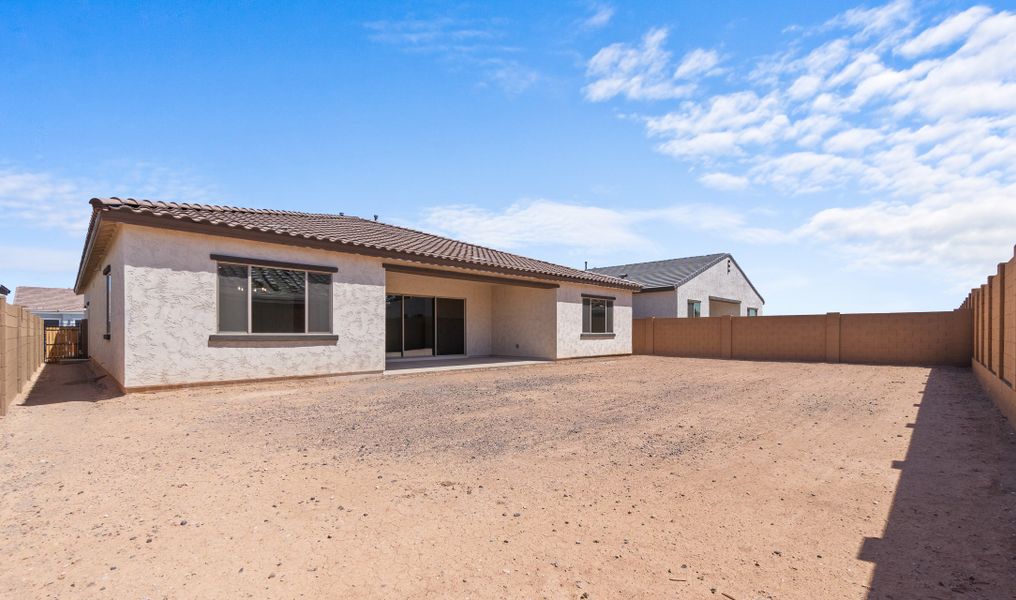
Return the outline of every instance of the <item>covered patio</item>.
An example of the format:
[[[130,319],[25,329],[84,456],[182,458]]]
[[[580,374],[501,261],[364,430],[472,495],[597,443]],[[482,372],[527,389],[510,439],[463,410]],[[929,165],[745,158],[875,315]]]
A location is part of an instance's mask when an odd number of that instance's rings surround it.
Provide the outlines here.
[[[544,281],[490,275],[474,271],[425,268],[409,264],[385,263],[385,371],[459,368],[554,359],[556,354],[557,294],[558,284]]]

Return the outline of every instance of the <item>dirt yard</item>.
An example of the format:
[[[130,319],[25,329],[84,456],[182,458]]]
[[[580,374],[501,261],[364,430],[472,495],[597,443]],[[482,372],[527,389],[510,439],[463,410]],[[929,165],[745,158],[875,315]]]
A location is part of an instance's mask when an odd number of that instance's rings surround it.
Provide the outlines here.
[[[0,424],[0,598],[707,598],[743,600],[773,598],[1013,598],[1016,593],[1016,435],[979,391],[969,370],[739,362],[628,356],[486,370],[209,388],[118,396],[82,366],[49,366],[33,394]]]

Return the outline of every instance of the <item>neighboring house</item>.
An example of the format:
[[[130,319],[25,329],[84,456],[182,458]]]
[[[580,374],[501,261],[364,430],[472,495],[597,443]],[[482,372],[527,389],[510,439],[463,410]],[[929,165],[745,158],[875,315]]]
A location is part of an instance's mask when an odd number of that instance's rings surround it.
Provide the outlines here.
[[[126,389],[200,383],[383,371],[387,362],[426,356],[512,356],[551,359],[631,353],[632,292],[641,286],[631,281],[574,269],[387,224],[346,216],[109,198],[95,200],[75,287],[88,301],[88,348],[93,361]]]
[[[588,269],[593,273],[618,277],[642,284],[642,288],[633,298],[633,318],[660,317],[754,316],[760,315],[765,301],[729,252],[709,255]]]
[[[12,303],[25,307],[33,314],[41,318],[46,326],[69,326],[76,325],[84,318],[85,310],[84,297],[75,293],[74,289],[17,286]]]

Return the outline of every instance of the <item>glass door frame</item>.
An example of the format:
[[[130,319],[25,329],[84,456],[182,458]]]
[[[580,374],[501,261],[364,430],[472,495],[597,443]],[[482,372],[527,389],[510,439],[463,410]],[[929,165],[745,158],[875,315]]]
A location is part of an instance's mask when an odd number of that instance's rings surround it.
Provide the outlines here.
[[[397,357],[394,352],[387,352],[387,339],[385,339],[385,352],[386,360],[393,359],[419,359],[434,358],[440,356],[468,356],[467,335],[468,309],[467,299],[463,297],[426,295],[406,293],[386,293],[386,305],[388,297],[398,297],[400,308],[400,348]],[[430,356],[405,356],[405,299],[410,297],[428,299],[433,301],[433,334],[434,338],[433,349],[434,353]],[[458,300],[462,302],[462,313],[463,329],[462,340],[463,354],[437,354],[438,342],[438,299],[451,300]],[[387,323],[385,329],[387,336]],[[387,320],[387,311],[385,319]]]

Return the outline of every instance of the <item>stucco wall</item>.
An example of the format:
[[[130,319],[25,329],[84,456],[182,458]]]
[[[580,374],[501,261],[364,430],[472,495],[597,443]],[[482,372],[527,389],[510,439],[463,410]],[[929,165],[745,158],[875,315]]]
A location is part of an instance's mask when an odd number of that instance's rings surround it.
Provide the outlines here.
[[[379,259],[312,249],[126,225],[122,233],[125,278],[128,283],[125,300],[126,356],[123,384],[129,387],[371,371],[384,369],[384,311],[385,275]],[[252,258],[333,266],[339,270],[333,276],[333,332],[338,335],[338,343],[288,342],[210,342],[208,336],[217,332],[216,263],[208,256],[213,253]]]
[[[601,355],[630,354],[632,347],[632,295],[629,291],[607,288],[569,284],[563,284],[557,290],[557,358],[570,358]],[[582,336],[582,293],[615,297],[613,321],[615,336],[611,338]]]
[[[557,332],[556,290],[503,285],[493,285],[492,290],[492,353],[499,356],[519,356],[552,359],[557,357]]]
[[[394,272],[386,272],[386,287],[389,294],[428,296],[465,299],[466,321],[466,354],[470,356],[487,356],[491,354],[491,314],[492,290],[495,286],[491,284],[416,275]],[[380,335],[384,335],[383,328]]]
[[[641,293],[634,294],[632,299],[633,307],[633,318],[664,317],[674,317],[678,316],[677,299],[677,292],[673,289],[661,291]]]
[[[730,268],[728,273],[728,260],[723,260],[690,281],[680,286],[677,291],[677,317],[688,317],[688,300],[701,300],[701,317],[710,316],[709,296],[741,301],[739,315],[747,316],[747,308],[758,308],[760,316],[763,311],[762,299],[754,291],[743,273],[734,262],[730,260]],[[646,315],[650,316],[664,316],[662,315]]]
[[[88,353],[92,360],[105,370],[120,383],[124,382],[125,365],[124,356],[125,325],[124,310],[125,269],[124,264],[124,238],[122,230],[114,236],[106,256],[97,269],[88,276],[84,295],[88,324],[87,339]],[[104,339],[106,314],[105,276],[101,272],[109,264],[112,277],[111,286],[111,328],[110,339]]]

